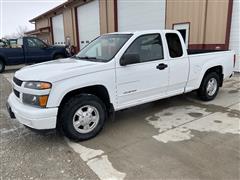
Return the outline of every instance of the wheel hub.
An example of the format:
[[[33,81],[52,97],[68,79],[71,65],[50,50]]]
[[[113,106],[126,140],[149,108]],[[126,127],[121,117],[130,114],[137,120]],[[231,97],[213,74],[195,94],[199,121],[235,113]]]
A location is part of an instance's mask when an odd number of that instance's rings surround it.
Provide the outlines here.
[[[98,110],[93,106],[87,105],[79,108],[75,113],[73,117],[73,125],[76,131],[80,133],[88,133],[92,131],[97,125],[99,121],[100,116]]]
[[[207,94],[210,96],[212,96],[216,93],[217,89],[217,80],[215,78],[211,78],[208,82],[207,87]]]

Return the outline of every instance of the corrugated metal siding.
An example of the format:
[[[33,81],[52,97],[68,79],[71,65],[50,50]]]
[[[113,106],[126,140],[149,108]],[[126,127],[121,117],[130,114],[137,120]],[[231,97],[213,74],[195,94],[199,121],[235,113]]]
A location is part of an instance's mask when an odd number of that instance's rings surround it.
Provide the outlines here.
[[[166,24],[166,28],[168,29],[172,29],[173,24],[180,23],[190,22],[190,35],[189,44],[202,44],[203,42],[204,30],[205,12],[206,0],[183,1],[169,0],[167,0],[167,7]]]
[[[166,23],[166,27],[172,29],[172,25],[177,23],[181,23],[190,22],[190,35],[189,44],[225,44],[228,12],[228,6],[229,0],[203,0],[185,1],[167,0],[167,8]]]
[[[223,44],[225,43],[225,39],[227,23],[228,6],[229,0],[208,0],[207,7],[207,18],[206,25],[205,42],[203,43],[208,44]]]
[[[36,24],[35,23],[36,29],[44,28],[42,27],[48,27],[49,26],[49,22],[48,18],[43,18],[45,19],[40,19],[35,22]]]
[[[69,8],[70,9],[65,9],[63,13],[64,29],[64,33],[65,37],[70,37],[71,43],[73,43],[74,36],[73,31],[73,21],[71,9]]]

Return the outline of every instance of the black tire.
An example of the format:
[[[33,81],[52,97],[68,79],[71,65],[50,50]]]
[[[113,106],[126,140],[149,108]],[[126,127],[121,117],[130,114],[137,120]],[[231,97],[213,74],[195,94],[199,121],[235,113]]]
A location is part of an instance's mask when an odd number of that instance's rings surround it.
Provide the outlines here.
[[[65,56],[61,54],[57,54],[54,56],[54,60],[59,59],[65,58]]]
[[[5,65],[4,60],[3,62],[0,58],[0,73],[4,72],[5,68]]]
[[[198,90],[198,95],[200,99],[204,101],[208,101],[212,100],[217,96],[219,89],[220,83],[220,79],[219,75],[215,72],[211,72],[207,74],[206,74],[203,79],[199,89]],[[209,94],[208,90],[207,89],[208,84],[210,80],[212,80],[215,79],[217,84],[216,90],[213,94]]]
[[[87,140],[96,136],[102,129],[104,125],[105,120],[107,116],[105,104],[97,97],[93,95],[86,94],[82,94],[73,97],[64,105],[61,113],[59,121],[60,121],[60,129],[64,134],[66,136],[71,139],[75,141],[80,141]],[[98,111],[99,117],[98,123],[96,123],[96,125],[90,132],[86,133],[81,133],[76,130],[73,124],[74,118],[75,113],[81,108],[85,106],[90,106],[94,107]]]

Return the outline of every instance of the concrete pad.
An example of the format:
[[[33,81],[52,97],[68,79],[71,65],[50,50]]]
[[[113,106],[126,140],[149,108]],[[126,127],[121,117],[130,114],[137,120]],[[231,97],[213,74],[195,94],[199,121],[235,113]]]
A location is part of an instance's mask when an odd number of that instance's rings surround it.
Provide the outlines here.
[[[13,70],[8,76],[0,75],[0,131],[1,135],[0,142],[0,158],[1,164],[0,173],[3,179],[240,179],[239,169],[240,155],[240,143],[239,128],[240,104],[238,84],[240,80],[236,77],[224,83],[224,86],[215,100],[207,103],[196,100],[196,95],[193,93],[157,101],[118,112],[114,121],[108,120],[104,129],[97,137],[88,141],[78,143],[74,142],[69,143],[62,137],[54,133],[43,136],[32,132],[25,128],[16,121],[11,120],[7,113],[5,105],[8,96],[11,91],[11,85],[6,79],[10,79]]]
[[[223,84],[223,87],[219,89],[219,92],[217,96],[213,101],[205,102],[198,100],[197,99],[195,95],[189,96],[190,99],[195,102],[203,104],[211,105],[211,104],[220,106],[225,107],[226,107],[230,106],[239,102],[240,96],[240,74],[235,75],[235,76],[228,80],[225,80]]]

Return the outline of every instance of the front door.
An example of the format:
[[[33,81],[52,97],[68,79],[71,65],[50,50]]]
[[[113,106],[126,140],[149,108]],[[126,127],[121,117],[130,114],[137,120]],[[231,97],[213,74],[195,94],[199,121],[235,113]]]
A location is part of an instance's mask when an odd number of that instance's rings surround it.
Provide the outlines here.
[[[143,35],[137,38],[129,47],[124,54],[133,55],[133,57],[139,56],[139,63],[131,64],[124,66],[117,65],[116,73],[117,81],[117,95],[118,109],[122,109],[128,107],[157,99],[165,96],[168,85],[168,61],[164,59],[162,42],[160,34],[149,34],[147,35]]]
[[[33,37],[29,38],[31,37],[27,38],[27,45],[25,51],[26,51],[25,53],[26,63],[37,63],[49,60],[51,60],[51,55],[52,51],[51,49],[47,47],[47,45],[40,40],[36,38]]]

